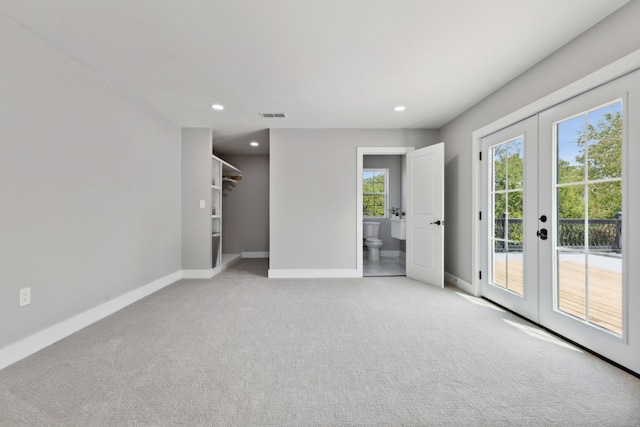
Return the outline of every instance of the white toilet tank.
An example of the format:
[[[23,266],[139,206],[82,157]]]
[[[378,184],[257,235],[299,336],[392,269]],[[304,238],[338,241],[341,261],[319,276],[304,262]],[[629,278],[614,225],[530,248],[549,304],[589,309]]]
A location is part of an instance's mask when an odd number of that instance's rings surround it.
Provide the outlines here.
[[[380,226],[380,222],[374,222],[367,221],[363,222],[363,237],[364,239],[371,238],[378,238],[379,234]]]

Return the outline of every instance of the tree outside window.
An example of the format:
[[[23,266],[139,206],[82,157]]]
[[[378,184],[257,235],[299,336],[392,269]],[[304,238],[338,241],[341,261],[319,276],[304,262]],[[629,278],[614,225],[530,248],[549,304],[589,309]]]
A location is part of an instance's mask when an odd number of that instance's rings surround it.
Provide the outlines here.
[[[388,169],[363,169],[363,216],[373,218],[387,218],[388,177]]]

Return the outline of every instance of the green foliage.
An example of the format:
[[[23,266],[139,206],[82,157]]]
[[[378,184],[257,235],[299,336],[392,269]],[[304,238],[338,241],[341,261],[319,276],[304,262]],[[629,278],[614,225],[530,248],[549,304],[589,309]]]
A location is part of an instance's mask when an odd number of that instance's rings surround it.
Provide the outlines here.
[[[558,188],[557,196],[558,204],[558,219],[580,219],[584,218],[585,198],[584,196],[585,192],[585,185],[582,183],[576,185],[566,186]]]
[[[587,133],[588,143],[588,175],[590,180],[609,178],[618,178],[622,176],[622,121],[621,112],[614,114],[605,114],[604,119],[598,122],[595,127],[589,124]],[[579,159],[584,163],[584,155]],[[584,145],[584,139],[580,142]]]
[[[587,132],[578,136],[578,145],[582,148],[574,162],[579,166],[571,165],[566,161],[558,161],[558,172],[563,182],[581,183],[558,189],[558,210],[559,218],[584,218],[585,212],[585,196],[588,191],[588,213],[590,219],[601,219],[614,218],[616,212],[622,211],[622,195],[620,182],[607,182],[585,185],[584,180],[585,175],[591,180],[595,180],[611,178],[622,178],[622,117],[619,111],[614,114],[604,114],[601,120],[594,125],[588,123]]]
[[[558,159],[558,182],[564,184],[557,189],[558,219],[612,219],[622,208],[622,117],[620,112],[602,114],[602,109],[587,114],[587,131],[580,132],[573,142],[566,141],[568,150],[575,143],[579,148],[574,161]],[[492,152],[494,189],[493,194],[493,206],[495,218],[495,238],[508,240],[516,245],[523,240],[523,225],[513,220],[505,224],[504,219],[523,218],[524,156],[522,146],[523,140],[519,138],[495,146]],[[566,223],[561,225],[562,239],[573,242],[584,239],[584,226]],[[586,181],[613,179],[616,181],[592,183]],[[590,227],[590,236],[598,234],[596,228]],[[539,173],[551,173],[541,168]],[[598,117],[598,121],[594,123],[590,119]]]
[[[507,191],[494,194],[494,210],[496,218],[523,218],[523,196],[524,174],[523,149],[523,138],[518,138],[495,147],[493,151],[493,163],[494,187],[496,191]],[[507,226],[507,236],[509,240],[516,241],[523,241],[522,224],[509,223]],[[504,237],[504,232],[500,230],[501,235],[495,237],[500,238]]]
[[[385,217],[385,174],[374,172],[365,172],[363,176],[363,215],[366,217]]]
[[[369,172],[365,172],[365,176],[363,179],[363,193],[384,193],[385,189],[385,175],[382,173]]]
[[[366,217],[381,217],[385,216],[384,203],[384,196],[363,195],[363,215]]]
[[[620,112],[604,114],[597,123],[588,123],[586,132],[577,135],[577,145],[581,148],[574,162],[558,159],[558,175],[561,182],[569,184],[558,188],[557,198],[558,202],[558,218],[563,219],[583,219],[587,213],[589,219],[605,219],[614,218],[616,213],[622,211],[622,194],[620,181],[587,184],[585,180],[616,179],[622,177],[622,116]],[[494,210],[496,218],[523,218],[523,193],[518,190],[523,188],[524,169],[522,139],[518,138],[495,147],[493,153],[494,189],[500,193],[494,195]],[[522,238],[521,233],[515,228],[515,224],[508,224],[508,240],[518,240]]]

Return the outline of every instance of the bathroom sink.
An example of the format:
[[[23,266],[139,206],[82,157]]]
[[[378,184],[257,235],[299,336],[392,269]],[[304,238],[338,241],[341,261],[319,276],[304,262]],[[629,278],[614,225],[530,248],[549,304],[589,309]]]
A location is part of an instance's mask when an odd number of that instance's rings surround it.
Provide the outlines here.
[[[406,240],[406,219],[391,219],[391,236],[397,239]]]

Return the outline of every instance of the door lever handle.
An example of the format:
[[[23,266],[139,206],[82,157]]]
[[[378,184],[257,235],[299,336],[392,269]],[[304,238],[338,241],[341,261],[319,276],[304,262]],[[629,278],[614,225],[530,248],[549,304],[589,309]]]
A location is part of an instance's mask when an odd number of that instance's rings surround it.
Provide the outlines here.
[[[538,231],[537,232],[537,236],[542,240],[547,240],[548,236],[547,234],[547,230],[543,228]]]
[[[434,224],[439,226],[440,225],[445,225],[445,221],[444,220],[442,221],[438,220],[434,222],[429,223],[432,224]]]

